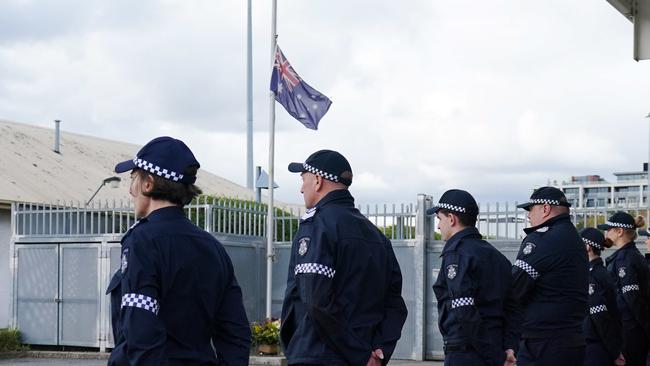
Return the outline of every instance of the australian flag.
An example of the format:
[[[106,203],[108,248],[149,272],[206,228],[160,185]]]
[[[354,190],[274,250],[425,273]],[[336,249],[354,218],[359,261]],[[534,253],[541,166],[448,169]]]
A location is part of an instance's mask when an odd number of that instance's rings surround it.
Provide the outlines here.
[[[275,94],[276,101],[283,105],[287,112],[303,124],[310,129],[316,130],[320,120],[328,110],[332,102],[329,98],[314,89],[301,79],[287,60],[278,46],[276,46],[275,61],[270,88]]]

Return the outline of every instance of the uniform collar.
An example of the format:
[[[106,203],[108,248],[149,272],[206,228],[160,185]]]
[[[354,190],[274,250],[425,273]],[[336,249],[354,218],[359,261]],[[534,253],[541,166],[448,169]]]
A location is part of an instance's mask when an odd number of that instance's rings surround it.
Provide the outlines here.
[[[641,254],[636,246],[634,241],[631,242],[629,242],[620,248],[618,249],[611,255],[606,259],[606,263],[610,263],[620,255],[621,257],[627,251],[635,251]]]
[[[452,251],[456,250],[457,246],[463,239],[468,238],[473,238],[482,239],[481,235],[476,227],[467,227],[456,233],[452,237],[448,239],[440,256],[442,257],[446,252]]]
[[[533,227],[525,228],[524,229],[525,234],[529,234],[543,228],[544,227],[549,227],[554,225],[560,222],[566,221],[570,221],[570,217],[569,214],[564,213],[566,214],[561,214],[553,217],[549,219],[541,224]]]
[[[603,261],[601,257],[597,257],[589,262],[589,266],[590,270],[595,267],[599,265],[603,265]]]
[[[320,208],[329,203],[334,202],[344,204],[349,204],[354,206],[354,199],[350,193],[348,189],[340,189],[332,191],[327,194],[316,204],[315,208]]]
[[[186,217],[182,207],[178,206],[168,206],[170,207],[165,207],[155,210],[149,214],[146,218],[147,221],[151,222],[167,220],[167,219],[179,217]]]

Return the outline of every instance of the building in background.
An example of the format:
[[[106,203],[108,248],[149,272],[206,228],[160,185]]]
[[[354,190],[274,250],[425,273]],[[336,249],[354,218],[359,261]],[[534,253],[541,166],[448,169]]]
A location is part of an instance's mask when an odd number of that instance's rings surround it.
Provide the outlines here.
[[[573,207],[588,208],[624,208],[643,207],[647,206],[648,187],[647,182],[647,168],[648,164],[644,163],[641,171],[620,172],[612,174],[616,177],[616,182],[609,182],[598,175],[572,176],[569,181],[564,181],[560,184],[555,184],[558,188],[562,189]]]

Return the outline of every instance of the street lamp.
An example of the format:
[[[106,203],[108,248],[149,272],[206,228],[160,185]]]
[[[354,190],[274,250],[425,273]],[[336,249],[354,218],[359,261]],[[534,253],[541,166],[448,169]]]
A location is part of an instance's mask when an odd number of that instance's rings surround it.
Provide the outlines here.
[[[101,188],[107,184],[110,184],[111,188],[118,188],[121,181],[121,177],[113,176],[108,178],[104,179],[100,185],[91,197],[86,203],[85,206],[88,206],[93,199],[101,189]]]

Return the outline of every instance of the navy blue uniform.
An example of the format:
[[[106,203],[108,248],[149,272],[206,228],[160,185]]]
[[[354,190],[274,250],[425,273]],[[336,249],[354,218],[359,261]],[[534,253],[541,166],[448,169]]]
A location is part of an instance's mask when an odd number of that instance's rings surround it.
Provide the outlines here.
[[[289,364],[338,365],[365,366],[374,349],[381,348],[385,356],[384,363],[388,362],[401,335],[401,330],[407,315],[407,309],[401,295],[402,279],[400,269],[389,240],[354,207],[354,201],[348,190],[336,190],[329,193],[304,215],[292,245],[287,286],[282,312],[281,338]]]
[[[505,349],[512,349],[516,351],[519,337],[517,326],[518,321],[516,304],[509,298],[512,286],[511,263],[489,243],[483,240],[478,230],[472,227],[459,231],[448,240],[441,255],[442,263],[438,277],[433,287],[436,296],[439,316],[439,328],[443,337],[445,350],[445,365],[503,365],[505,358]]]
[[[192,224],[185,216],[182,208],[175,206],[155,210],[146,218],[142,219],[122,237],[122,267],[115,275],[107,291],[111,296],[114,333],[116,345],[110,356],[108,365],[248,365],[250,341],[250,329],[243,305],[241,290],[237,283],[229,257],[220,243],[211,235]]]
[[[590,261],[589,276],[589,316],[585,319],[583,328],[587,344],[585,352],[584,366],[611,366],[618,357],[622,350],[622,338],[620,314],[616,300],[616,286],[603,264],[603,260],[599,257]]]
[[[514,278],[513,292],[515,297],[523,307],[524,317],[519,353],[517,357],[519,366],[534,365],[570,366],[583,364],[585,342],[582,327],[588,308],[588,258],[583,242],[567,214],[561,214],[550,219],[540,225],[524,229],[527,235],[523,240],[512,270]]]
[[[630,242],[619,249],[606,259],[607,269],[615,281],[617,292],[617,302],[622,319],[623,337],[623,354],[626,360],[626,365],[645,365],[648,351],[648,332],[650,324],[648,310],[648,269],[643,256],[636,247],[634,242]]]

